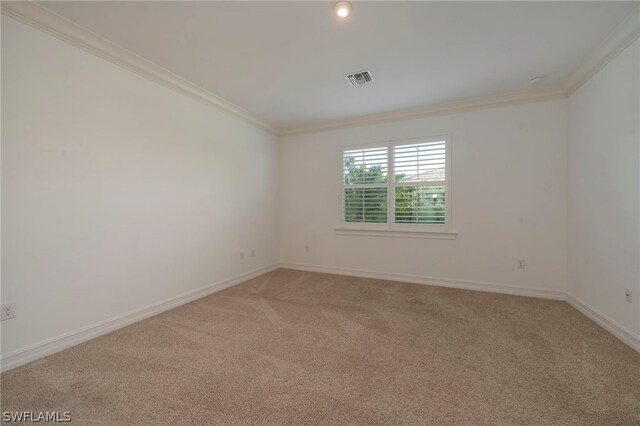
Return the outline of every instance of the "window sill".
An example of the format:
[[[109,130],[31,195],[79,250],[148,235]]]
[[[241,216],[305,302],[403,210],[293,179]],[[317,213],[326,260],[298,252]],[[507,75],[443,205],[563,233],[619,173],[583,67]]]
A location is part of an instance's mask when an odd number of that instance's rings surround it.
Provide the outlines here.
[[[389,237],[412,238],[435,239],[440,239],[453,240],[457,238],[457,231],[451,231],[403,230],[377,229],[350,228],[346,227],[336,227],[335,231],[337,235],[368,236]]]

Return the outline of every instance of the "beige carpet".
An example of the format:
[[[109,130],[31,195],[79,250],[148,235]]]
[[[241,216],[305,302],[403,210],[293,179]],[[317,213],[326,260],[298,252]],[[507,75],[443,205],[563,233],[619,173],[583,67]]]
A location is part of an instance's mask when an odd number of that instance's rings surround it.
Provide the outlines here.
[[[640,356],[564,302],[287,270],[279,270],[1,375],[2,410],[68,410],[77,424],[265,424],[429,424],[640,425]]]

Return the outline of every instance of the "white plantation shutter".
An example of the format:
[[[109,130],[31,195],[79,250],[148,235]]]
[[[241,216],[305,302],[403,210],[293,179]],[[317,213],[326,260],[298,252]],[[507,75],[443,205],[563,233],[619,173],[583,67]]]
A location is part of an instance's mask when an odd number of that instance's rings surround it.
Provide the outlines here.
[[[394,197],[395,223],[441,224],[445,224],[446,208],[446,140],[407,144],[393,146],[394,170]]]
[[[406,183],[413,182],[436,182],[441,183],[445,181],[445,165],[446,145],[445,141],[432,142],[404,145],[395,145],[393,149],[394,151],[394,181]]]
[[[362,189],[349,188],[345,189],[344,199],[345,205],[345,222],[383,223],[387,223],[387,187],[383,188],[360,188]]]
[[[347,177],[349,159],[351,159],[354,166],[355,166],[362,170],[369,171],[373,168],[380,168],[385,183],[387,178],[388,160],[388,147],[384,146],[385,147],[373,148],[366,148],[353,150],[344,150],[344,156],[345,162],[344,166],[345,178]],[[367,183],[374,183],[372,180],[375,174],[359,173],[351,175],[353,184],[358,183],[364,184]]]
[[[387,223],[388,185],[388,146],[381,147],[345,150],[343,157],[343,177],[344,181],[343,202],[343,222],[358,223]]]
[[[448,182],[447,155],[448,144],[446,138],[426,138],[388,143],[384,146],[347,148],[343,152],[343,200],[342,219],[344,223],[382,224],[389,228],[421,225],[425,227],[435,227],[447,225]]]

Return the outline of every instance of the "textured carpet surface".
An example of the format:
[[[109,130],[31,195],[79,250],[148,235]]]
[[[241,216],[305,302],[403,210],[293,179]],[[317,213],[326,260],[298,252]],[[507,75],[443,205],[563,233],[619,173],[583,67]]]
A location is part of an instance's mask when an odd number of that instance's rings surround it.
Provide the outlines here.
[[[564,302],[288,270],[278,270],[1,375],[2,411],[70,411],[75,424],[173,424],[423,424],[640,425],[640,356]]]

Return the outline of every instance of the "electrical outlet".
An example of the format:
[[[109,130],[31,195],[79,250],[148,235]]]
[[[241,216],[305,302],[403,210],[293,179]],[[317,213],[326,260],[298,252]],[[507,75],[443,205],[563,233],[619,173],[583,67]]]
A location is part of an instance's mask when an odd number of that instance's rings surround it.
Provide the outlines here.
[[[631,289],[625,289],[625,300],[628,302],[632,302],[632,293]]]
[[[0,313],[1,319],[2,321],[14,318],[16,317],[16,304],[13,302],[9,303],[3,304],[2,303]]]
[[[308,245],[305,246],[305,251],[308,252],[310,252],[310,246]]]
[[[518,259],[517,266],[518,264],[518,269],[525,269],[526,266],[525,261],[525,260],[520,259],[519,261]]]
[[[243,260],[244,258],[244,252],[241,252],[240,255],[240,259]]]
[[[255,257],[255,249],[252,249],[251,252],[251,257]]]

